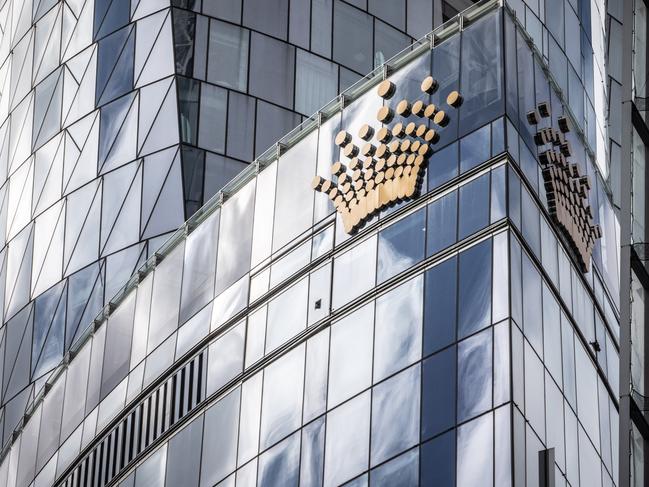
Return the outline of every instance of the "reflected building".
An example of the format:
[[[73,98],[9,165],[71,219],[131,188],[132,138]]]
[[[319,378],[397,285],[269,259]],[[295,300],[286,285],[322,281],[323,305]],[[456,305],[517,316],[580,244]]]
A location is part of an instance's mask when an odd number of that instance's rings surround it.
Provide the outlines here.
[[[77,46],[63,64],[53,62],[50,103],[36,123],[40,84],[33,90],[11,84],[16,46],[5,69],[8,90],[25,90],[19,98],[34,106],[29,145],[12,141],[14,108],[8,111],[7,154],[23,149],[24,165],[8,156],[6,278],[3,350],[7,397],[3,413],[5,446],[0,457],[0,484],[11,486],[265,486],[310,485],[622,486],[638,456],[624,432],[620,357],[624,352],[619,215],[624,173],[610,116],[616,80],[607,63],[608,28],[621,14],[613,6],[555,1],[505,4],[496,0],[477,3],[309,1],[177,2],[94,2],[91,15],[76,3],[41,0],[31,8],[20,37],[38,46],[40,18],[59,23],[60,46]],[[65,27],[85,16],[93,27],[63,43]],[[33,196],[11,197],[16,172]],[[74,70],[76,56],[87,56],[91,69]],[[20,8],[8,1],[10,33]],[[89,171],[83,145],[95,143]],[[84,272],[93,277],[92,285],[79,284]],[[74,137],[87,128],[84,144]]]

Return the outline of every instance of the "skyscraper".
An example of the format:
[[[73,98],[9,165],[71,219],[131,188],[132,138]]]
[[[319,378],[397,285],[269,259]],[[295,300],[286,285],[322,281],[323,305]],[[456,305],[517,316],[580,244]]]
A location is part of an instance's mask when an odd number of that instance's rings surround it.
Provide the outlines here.
[[[5,151],[4,325],[2,329],[4,448],[0,457],[0,483],[12,486],[277,485],[628,485],[625,473],[640,483],[638,436],[625,434],[624,359],[624,260],[619,258],[627,196],[624,109],[626,61],[617,67],[616,51],[628,40],[621,5],[564,1],[460,4],[449,2],[307,1],[177,2],[41,2],[4,5]]]

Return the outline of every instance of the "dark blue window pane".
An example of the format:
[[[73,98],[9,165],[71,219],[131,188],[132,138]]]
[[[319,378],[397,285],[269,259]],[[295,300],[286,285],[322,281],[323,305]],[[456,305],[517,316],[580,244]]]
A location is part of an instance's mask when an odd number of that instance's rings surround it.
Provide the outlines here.
[[[456,364],[456,347],[451,347],[432,356],[423,362],[423,385],[421,430],[422,440],[428,439],[454,426],[455,422]],[[423,484],[427,485],[438,485],[436,484]]]
[[[378,282],[381,282],[412,266],[424,257],[425,238],[426,234],[425,208],[422,208],[379,233],[378,254]]]
[[[459,263],[458,310],[458,338],[462,338],[489,325],[491,320],[491,272],[492,268],[491,257],[491,240],[487,240],[459,254]]]
[[[486,125],[480,129],[468,135],[460,140],[460,172],[464,172],[475,167],[489,159],[490,155],[490,125]]]
[[[421,474],[420,485],[425,486],[451,486],[455,485],[455,431],[453,430],[422,445],[420,455]]]
[[[501,16],[491,15],[478,22],[464,31],[462,35],[462,71],[461,75],[462,87],[461,91],[465,98],[460,110],[460,120],[461,135],[468,133],[486,122],[494,119],[503,112],[503,86],[501,27]]]
[[[504,152],[504,118],[502,118],[492,123],[492,146],[491,155],[495,156],[503,152]]]
[[[102,105],[132,90],[133,82],[134,30],[131,26],[113,34],[99,42],[98,53],[96,87],[95,101],[97,105]]]
[[[425,283],[424,344],[424,356],[432,353],[450,344],[455,340],[456,318],[456,268],[457,262],[456,258],[452,258],[432,268],[426,272]]]
[[[456,142],[448,146],[433,154],[429,161],[428,168],[428,189],[431,190],[445,183],[454,178],[458,175],[458,143]]]
[[[478,178],[460,187],[459,210],[459,232],[458,239],[462,239],[483,228],[489,224],[489,174],[484,174]]]
[[[456,242],[457,226],[457,192],[455,191],[431,203],[428,207],[428,228],[427,255],[431,255]]]
[[[94,19],[94,32],[93,30],[94,39],[100,38],[128,24],[129,20],[130,9],[129,0],[95,0]]]

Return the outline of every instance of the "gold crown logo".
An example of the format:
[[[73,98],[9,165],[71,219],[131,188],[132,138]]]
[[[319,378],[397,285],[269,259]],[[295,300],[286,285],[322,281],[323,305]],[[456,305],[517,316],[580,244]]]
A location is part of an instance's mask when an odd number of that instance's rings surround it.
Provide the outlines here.
[[[550,216],[568,239],[577,257],[582,271],[588,272],[593,249],[596,240],[602,237],[599,225],[593,224],[592,208],[588,205],[588,196],[591,186],[590,177],[581,174],[578,164],[569,162],[573,150],[564,135],[570,131],[570,123],[567,117],[563,116],[558,119],[559,130],[549,127],[539,128],[534,137],[535,142],[541,151],[539,155]],[[526,113],[529,125],[538,125],[542,119],[550,118],[550,108],[547,102],[538,104],[536,109]]]
[[[384,105],[379,109],[376,117],[382,126],[377,131],[371,124],[363,124],[357,136],[364,141],[361,147],[354,144],[351,134],[342,129],[335,137],[335,144],[341,148],[343,156],[349,160],[347,166],[339,161],[333,163],[331,170],[337,182],[316,175],[312,182],[313,189],[326,194],[333,202],[342,219],[345,231],[350,234],[362,226],[366,220],[383,209],[400,201],[414,198],[419,195],[428,160],[433,153],[432,146],[439,141],[439,133],[428,125],[430,120],[434,126],[445,127],[450,121],[448,112],[431,103],[418,100],[412,102],[403,98],[394,109]],[[397,92],[396,85],[387,79],[379,84],[377,91],[380,98],[389,99]],[[429,75],[421,84],[421,91],[426,94],[435,93],[438,83]],[[446,97],[448,108],[457,108],[463,102],[460,93],[454,90]],[[398,122],[390,127],[389,123],[394,119],[395,114],[401,117],[415,116],[421,119],[421,123],[410,122],[406,124]],[[377,144],[371,142],[373,136]]]

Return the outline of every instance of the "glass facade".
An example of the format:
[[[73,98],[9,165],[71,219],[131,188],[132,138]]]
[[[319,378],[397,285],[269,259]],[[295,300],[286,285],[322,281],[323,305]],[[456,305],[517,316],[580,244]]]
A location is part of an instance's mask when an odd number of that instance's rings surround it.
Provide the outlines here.
[[[620,294],[620,230],[610,189],[605,120],[592,108],[600,98],[600,79],[593,81],[595,40],[583,22],[592,17],[567,1],[509,7],[494,1],[476,5],[448,22],[341,97],[333,109],[325,109],[257,160],[193,217],[145,263],[107,307],[78,340],[70,335],[69,313],[103,305],[103,294],[82,299],[78,282],[57,277],[53,288],[35,300],[18,284],[4,294],[25,300],[4,327],[4,389],[19,394],[19,384],[35,382],[18,407],[5,406],[3,419],[16,418],[0,460],[0,486],[240,486],[304,485],[619,486]],[[177,227],[230,177],[242,165],[362,73],[379,66],[409,41],[409,35],[432,27],[411,14],[425,2],[310,1],[174,2],[173,8],[143,0],[126,14],[114,2],[95,2],[92,52],[98,61],[93,104],[102,105],[83,127],[97,131],[97,172],[66,199],[54,194],[60,211],[46,221],[54,233],[69,210],[79,214],[60,228],[61,238],[93,239],[107,258],[80,271],[95,283],[106,283],[109,270],[126,282],[125,260],[109,259],[133,237],[133,265],[142,261],[178,215]],[[379,108],[391,108],[395,123],[421,123],[421,116],[396,108],[402,98],[442,107],[456,89],[463,99],[443,126],[424,120],[438,135],[418,198],[403,200],[369,218],[361,230],[349,235],[331,201],[311,188],[313,176],[331,177],[331,163],[346,158],[332,140],[342,127],[355,137],[363,123],[382,128],[374,119]],[[583,273],[574,250],[551,216],[539,150],[526,115],[547,102],[552,126],[568,118],[572,164],[591,179],[588,200],[594,221],[602,229],[588,271]],[[6,273],[20,284],[24,259],[13,246],[32,249],[30,263],[38,260],[40,242],[30,231],[15,233],[7,249]],[[159,75],[157,44],[166,38],[175,55],[163,87]],[[396,96],[383,100],[374,87],[383,76],[395,83]],[[170,29],[140,40],[141,23],[158,21]],[[168,102],[179,125],[155,122]],[[421,92],[421,81],[431,74],[439,84],[432,93]],[[71,262],[82,262],[82,255],[62,244],[61,254]],[[466,7],[443,3],[442,19]],[[563,9],[572,11],[542,24],[538,18]],[[41,371],[41,382],[29,377],[30,365]],[[145,131],[144,140],[115,143]],[[99,258],[78,244],[85,260]],[[169,143],[173,147],[148,149],[148,144]],[[134,220],[122,214],[132,204]],[[35,177],[29,164],[22,178]],[[556,82],[563,72],[567,86]]]

